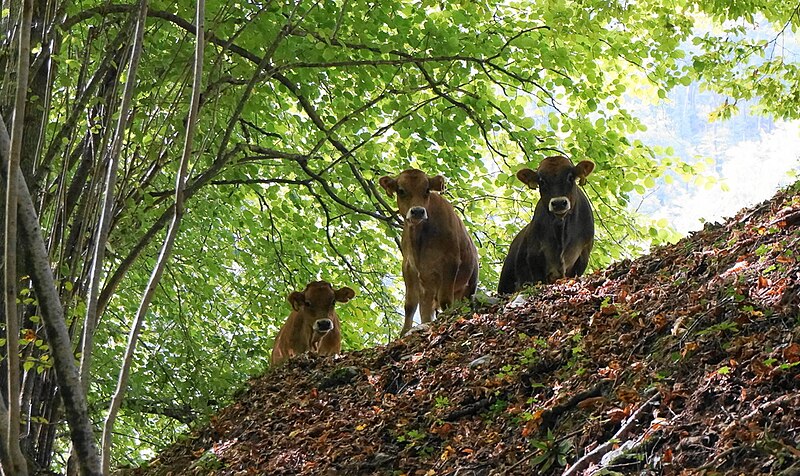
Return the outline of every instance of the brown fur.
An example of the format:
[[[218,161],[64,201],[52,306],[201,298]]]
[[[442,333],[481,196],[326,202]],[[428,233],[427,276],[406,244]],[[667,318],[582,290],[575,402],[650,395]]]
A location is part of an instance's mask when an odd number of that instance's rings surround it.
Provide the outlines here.
[[[586,178],[594,168],[594,162],[584,160],[575,165],[565,157],[556,156],[543,159],[536,171],[524,167],[517,174],[518,179],[533,189],[540,189],[541,197],[536,206],[532,220],[513,240],[503,266],[498,286],[498,293],[509,293],[517,291],[527,284],[542,282],[551,283],[561,278],[581,276],[587,267],[594,236],[594,222],[591,206],[586,196],[578,186],[586,184]]]
[[[308,284],[302,292],[293,292],[288,295],[288,299],[292,306],[293,310],[277,335],[271,357],[271,365],[277,365],[289,358],[307,351],[311,351],[319,355],[335,355],[341,351],[341,336],[340,323],[334,308],[336,302],[347,302],[355,296],[355,292],[349,287],[343,287],[334,291],[332,285],[324,281],[315,281]],[[323,325],[331,325],[330,329],[314,330],[321,319]]]
[[[430,322],[437,309],[447,309],[454,301],[473,295],[476,289],[479,269],[477,251],[463,223],[447,200],[438,193],[444,190],[444,179],[441,175],[430,177],[420,170],[408,169],[395,178],[383,176],[379,182],[390,197],[396,196],[400,214],[405,218],[401,246],[403,257],[402,271],[406,289],[405,306],[405,320],[401,335],[405,334],[412,327],[414,314],[419,306],[422,323]]]

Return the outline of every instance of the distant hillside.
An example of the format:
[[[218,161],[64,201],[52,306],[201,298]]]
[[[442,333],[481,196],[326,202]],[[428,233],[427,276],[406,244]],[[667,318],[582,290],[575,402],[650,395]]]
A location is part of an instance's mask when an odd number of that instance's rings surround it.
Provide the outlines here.
[[[335,359],[301,357],[252,381],[239,399],[186,439],[174,445],[146,467],[126,472],[138,475],[350,475],[369,474],[406,475],[657,474],[752,474],[800,475],[800,184],[720,225],[711,225],[676,244],[579,279],[532,289],[530,296],[513,304],[501,303],[442,317],[434,326],[383,347],[348,353]]]

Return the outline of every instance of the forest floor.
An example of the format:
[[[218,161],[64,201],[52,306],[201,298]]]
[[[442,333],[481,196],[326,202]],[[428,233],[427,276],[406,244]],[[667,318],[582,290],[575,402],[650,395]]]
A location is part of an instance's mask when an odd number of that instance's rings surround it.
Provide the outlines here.
[[[144,467],[125,473],[140,475],[461,475],[689,475],[800,475],[800,184],[720,224],[709,225],[674,245],[661,247],[638,259],[627,260],[579,279],[531,288],[525,298],[465,308],[441,315],[434,325],[385,346],[344,354],[333,359],[302,356],[251,381],[234,403]]]

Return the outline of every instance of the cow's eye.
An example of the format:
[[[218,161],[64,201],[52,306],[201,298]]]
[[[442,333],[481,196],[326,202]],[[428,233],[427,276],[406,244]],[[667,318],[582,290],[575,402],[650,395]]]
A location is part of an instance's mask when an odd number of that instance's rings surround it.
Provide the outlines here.
[[[398,196],[401,197],[405,196],[406,195],[406,191],[403,189],[398,189],[397,192]]]
[[[430,188],[428,188],[425,193],[425,197],[429,196],[431,191]]]
[[[539,176],[538,183],[540,187],[545,187],[548,185],[547,180]]]
[[[305,306],[307,307],[311,307],[312,303],[308,300],[305,301]]]
[[[575,177],[574,174],[570,173],[567,176],[567,181],[568,183],[572,183],[575,181]]]

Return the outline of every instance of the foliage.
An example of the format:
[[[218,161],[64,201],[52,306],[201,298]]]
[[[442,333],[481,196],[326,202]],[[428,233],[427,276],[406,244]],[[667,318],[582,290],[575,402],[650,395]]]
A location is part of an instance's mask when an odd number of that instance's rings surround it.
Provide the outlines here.
[[[688,2],[714,20],[713,27],[692,38],[693,46],[698,50],[685,70],[688,80],[697,80],[701,86],[720,93],[726,97],[723,103],[712,113],[712,117],[723,119],[729,118],[736,114],[740,102],[753,99],[758,99],[757,110],[786,119],[800,119],[800,110],[797,90],[793,86],[800,77],[796,53],[785,48],[786,42],[796,41],[796,32],[800,24],[800,10],[796,4],[784,2],[726,2],[702,1]]]
[[[491,292],[510,239],[527,220],[536,197],[514,178],[515,171],[557,153],[598,163],[586,189],[598,218],[597,242],[590,266],[595,270],[673,237],[660,222],[650,223],[627,208],[633,195],[645,193],[663,174],[695,175],[697,167],[679,163],[631,136],[644,127],[623,105],[624,97],[664,97],[670,88],[697,80],[720,84],[732,98],[749,97],[746,88],[767,99],[789,98],[778,86],[795,73],[791,62],[773,62],[759,72],[776,81],[746,82],[740,70],[730,71],[728,38],[707,36],[698,41],[705,54],[689,58],[684,47],[698,19],[691,6],[709,14],[714,22],[762,13],[770,22],[792,26],[798,16],[776,2],[760,11],[744,2],[736,9],[653,0],[629,3],[599,1],[512,2],[290,1],[245,2],[207,1],[208,42],[198,137],[187,189],[187,209],[173,254],[146,321],[115,448],[116,463],[137,463],[229,399],[232,388],[265,368],[273,338],[289,310],[285,295],[317,277],[356,289],[357,299],[339,307],[346,349],[358,349],[396,338],[401,298],[397,216],[376,183],[378,178],[413,166],[446,176],[451,200],[472,232],[481,255],[481,287]],[[104,157],[118,110],[135,5],[86,0],[58,3],[57,14],[39,12],[29,102],[23,171],[36,199],[74,340],[78,342],[86,305],[89,265],[105,174]],[[126,136],[103,277],[104,286],[89,393],[93,419],[100,420],[115,383],[128,328],[151,271],[168,220],[188,101],[193,46],[192,1],[151,1],[131,120]],[[46,343],[34,338],[24,352],[25,372],[37,374],[27,389],[38,396],[31,419],[58,417]],[[1,24],[7,35],[0,36],[0,111],[7,120],[13,82],[15,2],[3,2]],[[27,440],[27,451],[45,468],[64,465],[67,437],[55,444]],[[23,317],[23,331],[42,336],[33,295]],[[788,101],[764,104],[764,111],[792,117]]]
[[[564,467],[567,463],[567,459],[573,451],[573,446],[570,440],[566,440],[558,441],[549,429],[544,439],[532,441],[530,444],[538,450],[536,456],[531,460],[531,464],[538,472],[545,473],[556,467]]]

